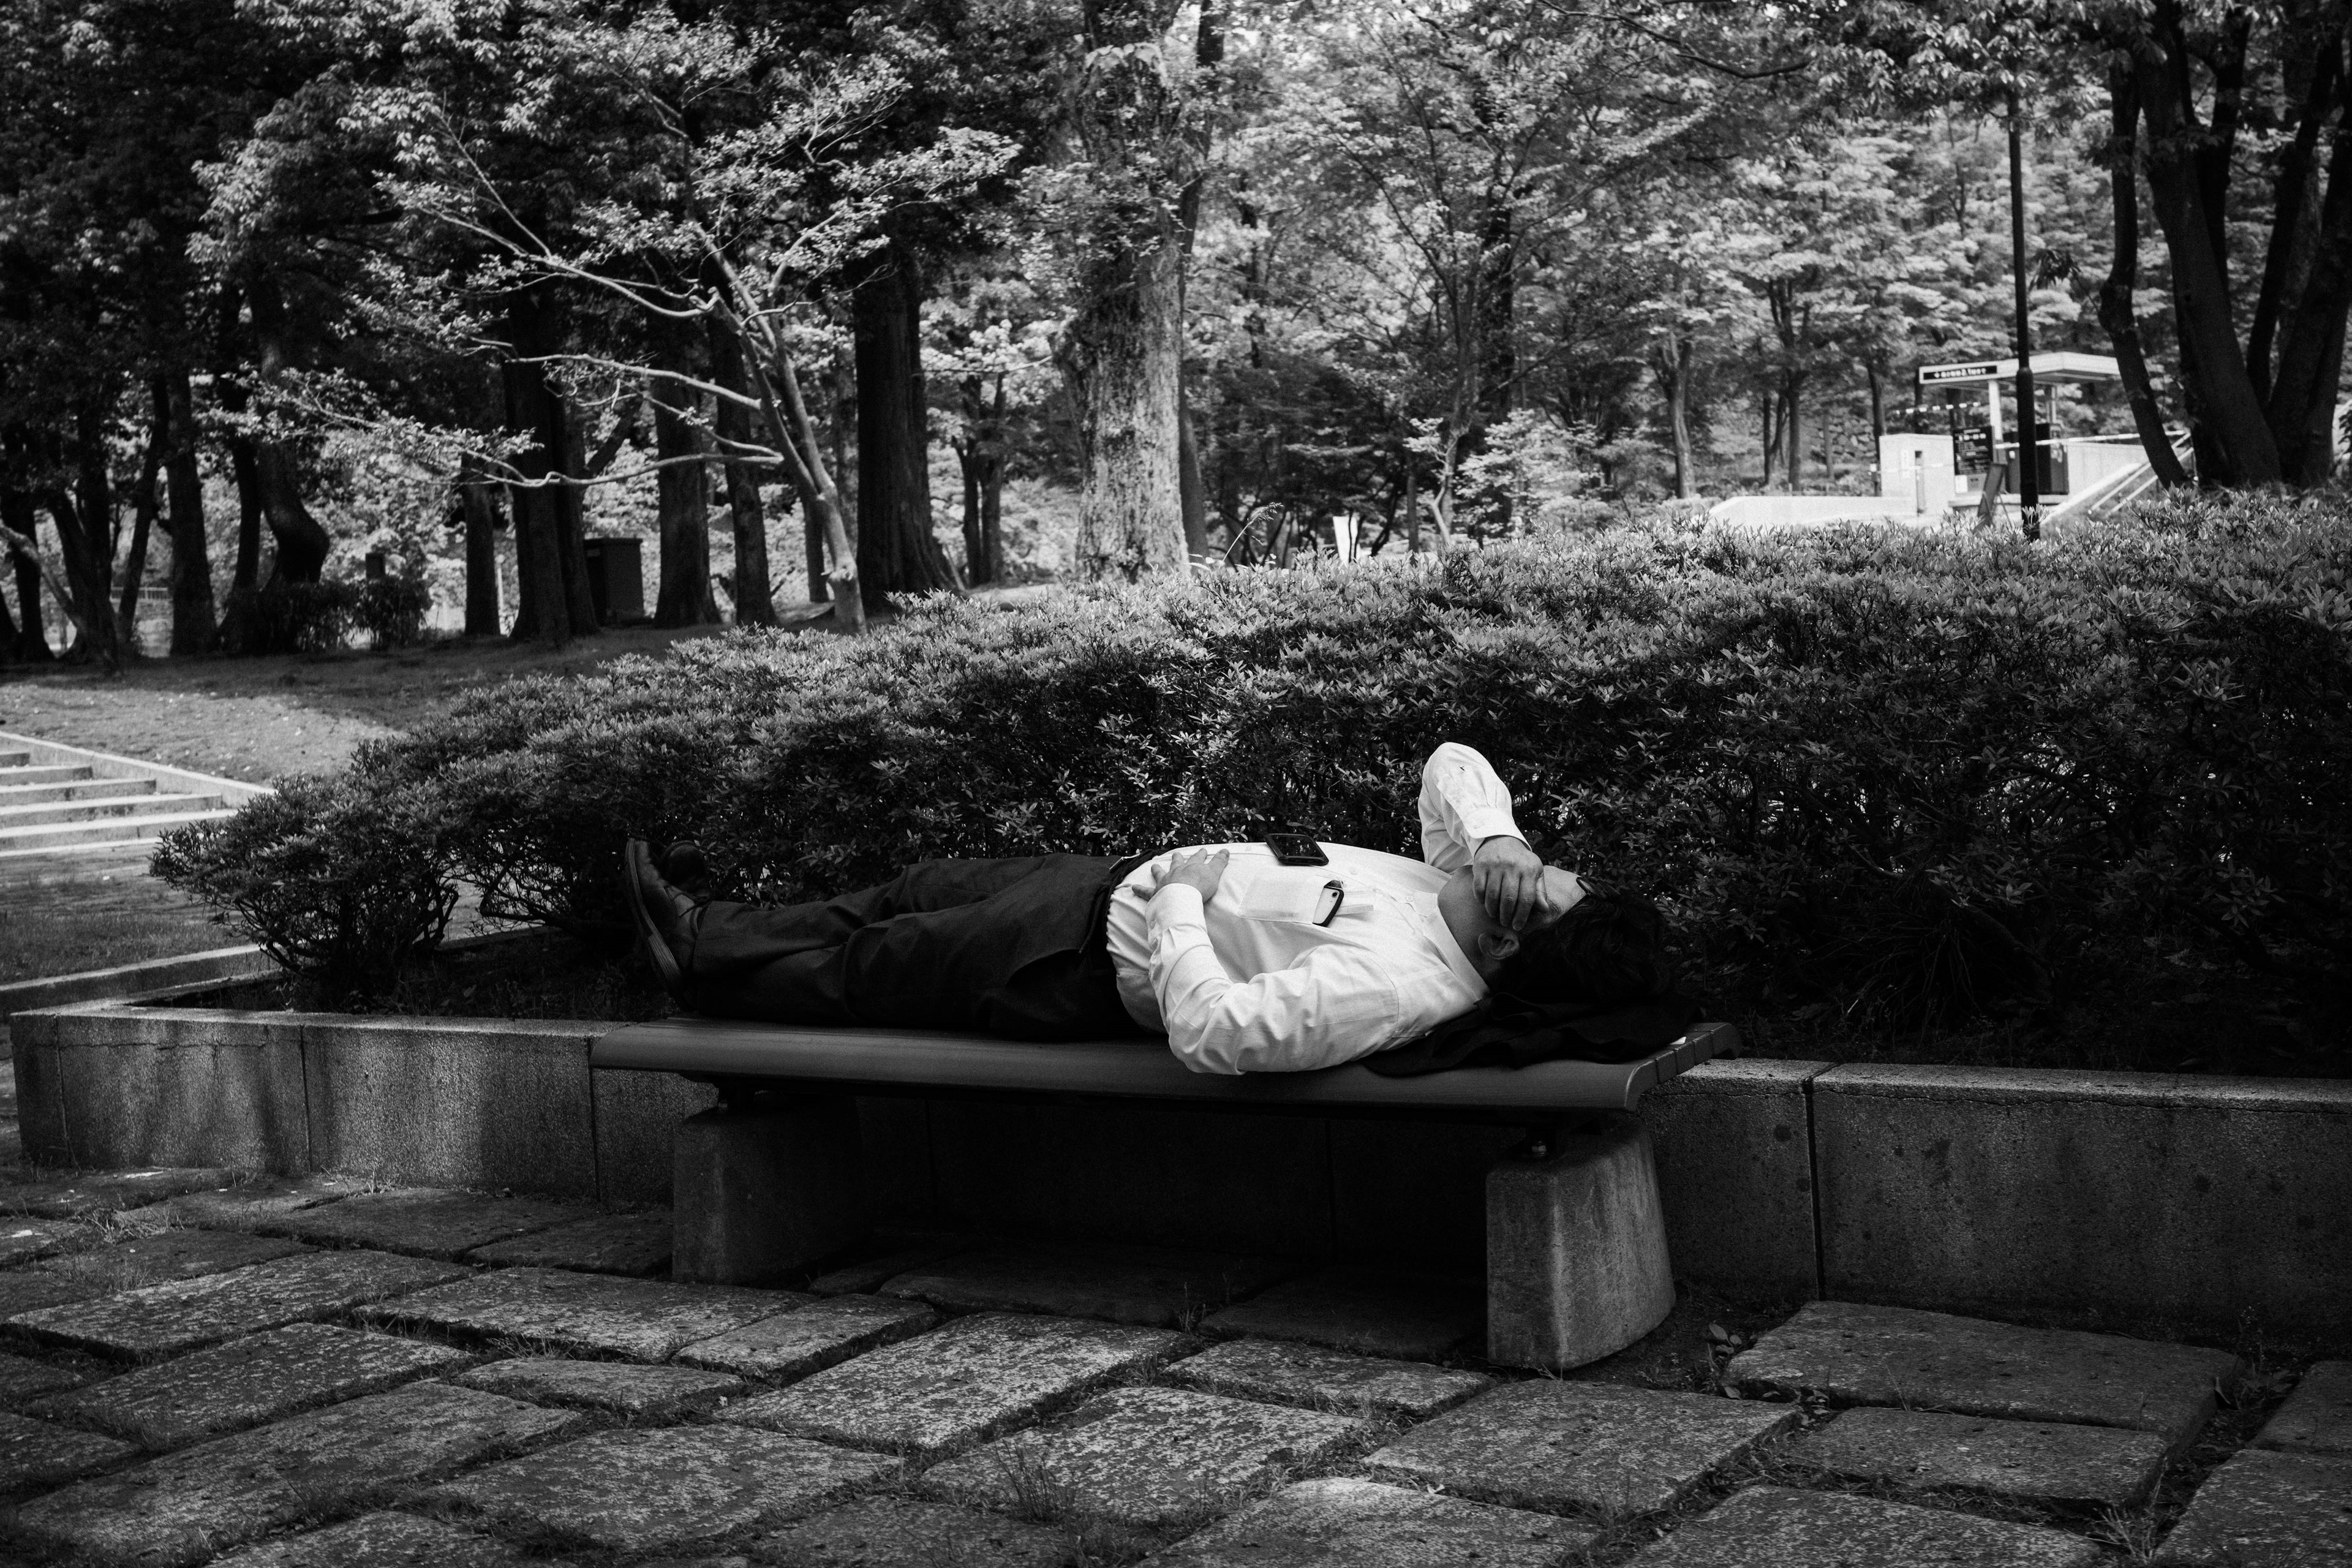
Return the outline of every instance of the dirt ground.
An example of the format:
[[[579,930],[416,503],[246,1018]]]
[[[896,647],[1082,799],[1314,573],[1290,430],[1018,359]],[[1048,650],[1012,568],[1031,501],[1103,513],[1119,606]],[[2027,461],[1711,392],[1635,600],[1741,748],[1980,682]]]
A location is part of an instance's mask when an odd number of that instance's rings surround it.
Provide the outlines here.
[[[255,783],[340,767],[360,742],[404,731],[466,686],[531,674],[583,672],[623,654],[656,652],[676,641],[720,630],[635,627],[604,631],[558,650],[486,638],[448,640],[398,652],[242,658],[210,657],[142,660],[117,678],[91,667],[0,666],[0,730]]]

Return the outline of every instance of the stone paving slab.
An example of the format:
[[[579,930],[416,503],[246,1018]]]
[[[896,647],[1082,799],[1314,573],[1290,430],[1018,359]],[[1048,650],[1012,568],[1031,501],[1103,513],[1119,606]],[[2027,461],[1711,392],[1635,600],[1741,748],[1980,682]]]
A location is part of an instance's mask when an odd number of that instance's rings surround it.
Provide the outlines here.
[[[1001,1245],[962,1252],[899,1275],[881,1286],[877,1293],[926,1301],[953,1310],[1032,1311],[1075,1318],[1097,1318],[1153,1327],[1189,1327],[1224,1304],[1262,1289],[1291,1269],[1278,1260],[1220,1253],[1104,1246],[1075,1247],[1024,1243]]]
[[[215,1560],[210,1568],[520,1568],[535,1563],[541,1568],[558,1568],[544,1558],[530,1557],[514,1545],[436,1520],[395,1512],[375,1512],[320,1531],[250,1546]]]
[[[455,1284],[382,1302],[362,1311],[362,1317],[382,1324],[421,1325],[474,1337],[498,1337],[647,1362],[664,1361],[687,1345],[814,1301],[814,1298],[795,1292],[688,1285],[537,1268],[516,1268],[491,1272]]]
[[[76,1371],[22,1356],[0,1353],[0,1408],[17,1406],[25,1402],[79,1385],[85,1378]]]
[[[876,1239],[880,1249],[844,1264],[812,1280],[808,1289],[821,1295],[873,1293],[889,1280],[921,1267],[974,1247],[974,1238],[963,1236],[886,1233]]]
[[[55,1218],[83,1217],[142,1207],[190,1192],[220,1186],[229,1180],[228,1172],[198,1168],[161,1169],[83,1174],[19,1181],[0,1186],[0,1214],[19,1214]]]
[[[136,1457],[139,1450],[131,1444],[22,1415],[0,1413],[0,1495],[18,1493],[67,1482]]]
[[[110,1293],[172,1280],[194,1279],[310,1251],[305,1245],[284,1238],[269,1238],[221,1231],[166,1230],[44,1261],[35,1266],[43,1271],[92,1284]]]
[[[1838,1493],[1815,1493],[1771,1486],[1745,1489],[1631,1559],[1631,1568],[2091,1568],[2104,1560],[2104,1551],[2092,1542],[2050,1529]]]
[[[757,1561],[768,1568],[1066,1568],[1072,1561],[1072,1537],[1050,1526],[929,1500],[883,1496],[858,1500],[761,1538],[756,1543]]]
[[[2352,1458],[2249,1449],[2236,1455],[2207,1478],[2152,1560],[2158,1567],[2308,1568],[2352,1563]]]
[[[1419,1363],[1366,1357],[1311,1345],[1255,1339],[1232,1342],[1171,1365],[1171,1376],[1205,1392],[1360,1414],[1380,1414],[1420,1420],[1454,1407],[1490,1387],[1493,1380],[1481,1374]]]
[[[2352,1362],[2338,1361],[2315,1363],[2305,1375],[2279,1410],[2268,1421],[2252,1443],[2253,1447],[2352,1457]]]
[[[496,1197],[469,1192],[425,1189],[359,1194],[329,1205],[300,1208],[256,1221],[256,1229],[308,1241],[454,1260],[475,1249],[582,1218],[582,1206],[531,1197]]]
[[[828,1298],[685,1347],[672,1358],[682,1364],[779,1382],[799,1378],[876,1347],[906,1339],[937,1323],[940,1315],[920,1303],[872,1296],[845,1295]]]
[[[1147,1568],[1431,1568],[1439,1564],[1474,1565],[1477,1568],[1557,1568],[1597,1536],[1594,1529],[1568,1520],[1351,1479],[1329,1478],[1300,1482],[1187,1537],[1173,1548],[1147,1559]]]
[[[14,1315],[7,1326],[48,1341],[126,1357],[153,1357],[191,1350],[244,1334],[326,1315],[461,1277],[468,1271],[460,1267],[369,1250],[312,1252],[189,1280],[176,1281]]]
[[[42,1497],[17,1510],[14,1528],[37,1542],[106,1560],[133,1561],[142,1568],[181,1568],[307,1519],[372,1506],[406,1485],[435,1480],[458,1468],[559,1437],[584,1419],[574,1412],[552,1411],[444,1384],[425,1383],[360,1399],[210,1442]]]
[[[814,1373],[788,1388],[730,1406],[721,1419],[867,1447],[929,1457],[973,1443],[1122,1374],[1166,1358],[1183,1342],[1173,1332],[1066,1319],[982,1313]]]
[[[236,1340],[174,1360],[143,1367],[83,1390],[46,1401],[37,1412],[102,1428],[156,1450],[175,1447],[331,1403],[382,1392],[403,1383],[463,1367],[473,1358],[449,1347],[320,1323],[299,1323]]]
[[[0,1223],[0,1267],[11,1267],[30,1262],[64,1250],[83,1241],[89,1235],[89,1226],[74,1220],[16,1218]]]
[[[631,1276],[650,1276],[667,1272],[673,1248],[674,1221],[669,1209],[625,1214],[599,1214],[477,1248],[466,1255],[467,1261],[503,1266],[541,1267]]]
[[[1795,1409],[1699,1394],[1540,1379],[1502,1386],[1410,1432],[1370,1456],[1366,1464],[1378,1475],[1502,1505],[1551,1510],[1580,1509],[1636,1515],[1665,1507],[1757,1442],[1797,1420]]]
[[[1811,1391],[1840,1404],[1899,1405],[2011,1419],[2092,1424],[2159,1432],[2177,1447],[2200,1430],[2214,1408],[2217,1386],[2235,1382],[2241,1364],[2232,1352],[2073,1331],[2034,1329],[1918,1310],[1824,1301],[1811,1303],[1731,1362],[1727,1375],[1746,1392],[1790,1396]]]
[[[1273,1286],[1250,1300],[1212,1314],[1202,1325],[1213,1332],[1306,1342],[1370,1354],[1415,1360],[1433,1360],[1482,1335],[1485,1311],[1484,1285],[1453,1279],[1387,1274],[1336,1266]]]
[[[1362,1420],[1164,1387],[1118,1389],[1090,1402],[1052,1430],[1015,1433],[927,1470],[919,1484],[934,1495],[1005,1508],[1048,1498],[1055,1506],[1139,1526],[1174,1522],[1232,1505],[1251,1489],[1278,1478],[1285,1468],[1314,1467],[1371,1439],[1378,1428]]]
[[[176,1223],[209,1228],[247,1229],[295,1212],[352,1196],[357,1190],[353,1178],[339,1174],[323,1173],[297,1176],[270,1176],[189,1192],[168,1200],[161,1208]]]
[[[16,1315],[44,1308],[88,1300],[108,1294],[101,1285],[35,1268],[0,1272],[0,1323]]]
[[[496,1362],[478,1367],[455,1380],[461,1384],[530,1402],[608,1411],[636,1421],[667,1422],[715,1407],[724,1398],[740,1392],[746,1385],[735,1375],[676,1366],[648,1366],[631,1363],[522,1357]]]
[[[557,1537],[625,1552],[667,1550],[745,1531],[816,1507],[847,1489],[894,1474],[900,1462],[776,1433],[740,1427],[701,1426],[606,1432],[478,1471],[437,1489],[432,1497],[497,1522],[528,1527]]]
[[[1883,1480],[1912,1487],[1949,1487],[2055,1504],[2125,1507],[2147,1497],[2164,1465],[2168,1446],[2160,1434],[2103,1426],[2020,1422],[1928,1412],[1864,1407],[1845,1412],[1790,1444],[1782,1458],[1845,1477]]]

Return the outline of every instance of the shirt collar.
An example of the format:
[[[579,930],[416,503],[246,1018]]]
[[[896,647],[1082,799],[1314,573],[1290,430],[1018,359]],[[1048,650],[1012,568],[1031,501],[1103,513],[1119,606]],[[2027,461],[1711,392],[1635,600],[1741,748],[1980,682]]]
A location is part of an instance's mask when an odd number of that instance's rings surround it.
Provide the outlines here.
[[[1415,900],[1426,935],[1449,970],[1463,983],[1474,998],[1483,999],[1490,987],[1461,947],[1444,919],[1434,897],[1423,900]]]

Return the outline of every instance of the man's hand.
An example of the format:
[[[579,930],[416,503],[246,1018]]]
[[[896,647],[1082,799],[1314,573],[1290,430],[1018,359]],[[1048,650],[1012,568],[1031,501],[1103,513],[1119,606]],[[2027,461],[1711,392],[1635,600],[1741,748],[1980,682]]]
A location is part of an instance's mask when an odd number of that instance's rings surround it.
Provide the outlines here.
[[[1197,889],[1205,904],[1213,898],[1230,861],[1230,851],[1197,849],[1179,853],[1172,857],[1155,883],[1154,891],[1172,884],[1185,885]]]
[[[1525,930],[1531,921],[1542,925],[1554,911],[1545,888],[1544,863],[1522,839],[1508,836],[1496,836],[1484,840],[1474,853],[1472,868],[1473,886],[1482,907],[1490,918],[1514,931]]]

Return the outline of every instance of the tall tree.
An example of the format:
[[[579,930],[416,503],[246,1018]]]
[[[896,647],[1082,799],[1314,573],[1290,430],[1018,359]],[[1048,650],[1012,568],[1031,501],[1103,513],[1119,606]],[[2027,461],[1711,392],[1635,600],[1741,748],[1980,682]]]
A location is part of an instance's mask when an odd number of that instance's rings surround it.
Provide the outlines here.
[[[1081,0],[1084,57],[1073,91],[1072,134],[1079,164],[1066,187],[1074,221],[1076,310],[1065,330],[1058,353],[1076,403],[1082,468],[1076,564],[1080,576],[1129,581],[1182,574],[1187,568],[1180,469],[1179,405],[1183,344],[1182,246],[1178,209],[1194,171],[1194,144],[1184,133],[1185,98],[1160,53],[1178,0]]]

